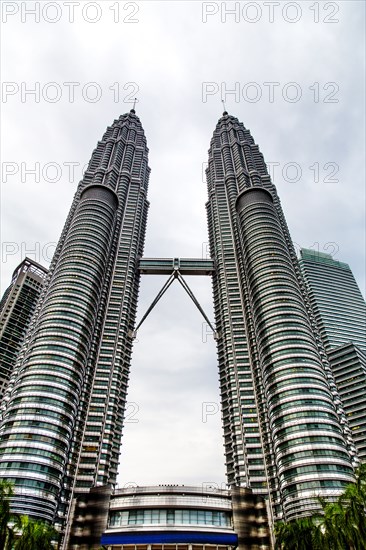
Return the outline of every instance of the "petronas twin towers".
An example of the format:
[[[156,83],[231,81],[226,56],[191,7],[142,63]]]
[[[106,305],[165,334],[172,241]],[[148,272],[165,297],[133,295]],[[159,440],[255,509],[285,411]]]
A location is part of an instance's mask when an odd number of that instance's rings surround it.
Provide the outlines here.
[[[125,407],[148,208],[148,150],[141,122],[133,109],[110,125],[95,149],[82,181],[79,185],[54,256],[43,291],[7,391],[0,432],[0,476],[15,484],[14,511],[56,523],[66,534],[72,520],[76,499],[96,487],[115,487]],[[216,127],[211,141],[207,174],[208,195],[207,210],[211,256],[214,263],[213,284],[227,476],[229,487],[247,487],[266,499],[271,520],[309,514],[318,507],[316,496],[335,496],[353,479],[353,469],[358,459],[307,294],[277,193],[272,183],[263,158],[249,131],[234,117],[224,112]]]

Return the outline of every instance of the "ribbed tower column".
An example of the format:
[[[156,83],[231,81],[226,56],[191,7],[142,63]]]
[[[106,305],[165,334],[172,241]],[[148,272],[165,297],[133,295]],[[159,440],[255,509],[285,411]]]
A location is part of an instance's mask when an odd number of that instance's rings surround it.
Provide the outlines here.
[[[15,483],[16,493],[13,503],[13,510],[20,514],[31,514],[51,521],[54,519],[68,452],[70,447],[83,384],[86,372],[86,360],[91,343],[103,282],[104,268],[108,254],[118,201],[116,194],[110,188],[92,184],[84,189],[69,229],[59,261],[48,288],[36,329],[29,344],[25,360],[19,373],[16,388],[12,394],[2,427],[2,441],[8,441],[3,447],[0,465],[2,476],[6,470],[8,480]]]
[[[240,193],[236,201],[244,266],[261,370],[279,482],[282,505],[287,520],[318,508],[315,496],[320,493],[324,496],[331,495],[353,479],[353,471],[335,407],[334,400],[321,361],[281,225],[271,193],[262,187],[251,187]]]

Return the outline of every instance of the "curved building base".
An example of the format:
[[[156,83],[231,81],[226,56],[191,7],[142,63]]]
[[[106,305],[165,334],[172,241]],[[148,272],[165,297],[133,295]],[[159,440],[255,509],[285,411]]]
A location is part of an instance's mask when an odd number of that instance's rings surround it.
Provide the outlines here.
[[[112,496],[107,487],[93,488],[88,496],[84,495],[77,499],[70,542],[66,547],[71,550],[97,549],[101,547],[111,550],[231,550],[235,548],[242,550],[267,550],[271,548],[265,502],[260,496],[254,495],[250,489],[235,487],[228,491],[209,486],[190,487],[174,485],[159,485],[161,486],[143,487],[135,486],[116,490]]]

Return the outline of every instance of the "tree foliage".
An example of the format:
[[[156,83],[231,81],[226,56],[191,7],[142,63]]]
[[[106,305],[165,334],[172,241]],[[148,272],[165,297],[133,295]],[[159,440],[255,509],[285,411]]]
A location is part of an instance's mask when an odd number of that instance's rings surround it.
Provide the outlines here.
[[[44,522],[29,519],[28,516],[18,516],[10,512],[10,503],[13,492],[13,485],[5,480],[0,480],[0,550],[54,550],[55,548],[53,541],[57,540],[57,532],[52,526]]]
[[[322,498],[318,498],[324,513],[309,517],[301,518],[288,522],[278,522],[275,526],[276,550],[366,550],[366,464],[362,464],[356,473],[356,482],[348,485],[345,490],[335,502],[328,502]]]
[[[55,547],[53,541],[57,536],[56,530],[50,525],[40,521],[31,520],[28,516],[20,516],[16,526],[21,534],[15,541],[14,550],[54,550]]]
[[[11,522],[12,516],[10,510],[10,500],[13,494],[13,485],[9,482],[5,480],[0,480],[0,548],[6,550],[11,549],[12,539],[12,531],[8,524]]]

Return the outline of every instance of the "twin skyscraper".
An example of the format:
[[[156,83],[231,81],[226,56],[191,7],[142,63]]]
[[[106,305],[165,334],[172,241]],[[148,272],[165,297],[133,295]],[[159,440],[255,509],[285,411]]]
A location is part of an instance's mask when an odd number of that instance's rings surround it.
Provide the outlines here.
[[[148,208],[148,150],[141,122],[133,109],[110,125],[93,153],[87,169],[77,189],[25,341],[7,388],[0,432],[0,476],[14,483],[13,511],[55,523],[68,535],[79,497],[99,488],[113,489],[116,483],[131,357]],[[207,173],[208,198],[207,209],[213,284],[227,479],[230,488],[244,487],[265,500],[270,520],[295,518],[318,509],[317,495],[334,497],[352,480],[357,454],[319,328],[279,200],[262,155],[249,132],[239,120],[225,112],[219,120],[211,140]]]

